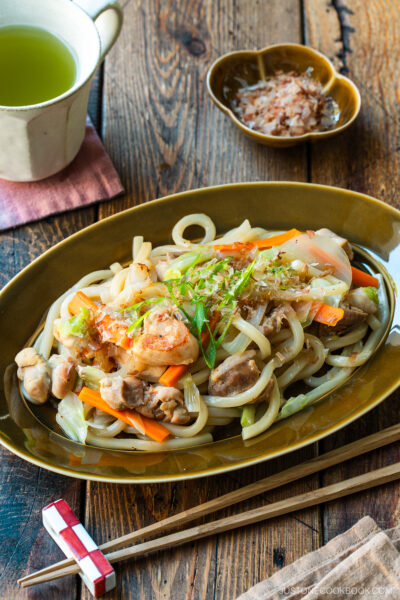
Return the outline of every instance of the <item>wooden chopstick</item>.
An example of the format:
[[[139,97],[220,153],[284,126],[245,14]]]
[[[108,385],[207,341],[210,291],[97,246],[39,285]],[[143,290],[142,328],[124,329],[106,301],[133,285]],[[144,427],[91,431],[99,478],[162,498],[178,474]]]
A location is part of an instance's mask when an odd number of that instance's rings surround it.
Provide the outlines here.
[[[175,547],[182,544],[195,541],[210,535],[222,533],[234,529],[316,505],[396,480],[400,478],[400,462],[391,465],[321,488],[280,501],[266,506],[262,506],[236,515],[229,516],[213,522],[200,525],[156,539],[112,552],[107,555],[108,560],[112,563],[134,557],[138,558],[152,552]],[[68,568],[41,575],[22,583],[22,588],[50,581],[79,571],[78,567],[68,567]]]
[[[393,426],[322,455],[269,477],[265,478],[236,490],[150,525],[139,530],[107,542],[99,547],[103,552],[112,551],[132,543],[169,530],[175,527],[184,525],[191,521],[226,507],[307,476],[388,444],[392,443],[400,439],[400,424]],[[59,571],[61,576],[79,572],[79,568],[72,559],[66,559],[22,578],[17,581],[22,585],[38,577]],[[64,570],[69,567],[68,572],[64,574]]]

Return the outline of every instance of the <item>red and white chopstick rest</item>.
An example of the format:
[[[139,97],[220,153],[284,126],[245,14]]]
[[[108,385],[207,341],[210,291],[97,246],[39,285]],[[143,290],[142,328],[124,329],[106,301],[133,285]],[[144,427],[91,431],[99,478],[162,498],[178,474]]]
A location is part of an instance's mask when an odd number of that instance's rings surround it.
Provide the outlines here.
[[[114,569],[87,532],[65,500],[61,499],[50,504],[42,509],[43,524],[48,532],[67,557],[75,559],[81,570],[81,577],[92,594],[97,597],[113,589],[116,585]]]

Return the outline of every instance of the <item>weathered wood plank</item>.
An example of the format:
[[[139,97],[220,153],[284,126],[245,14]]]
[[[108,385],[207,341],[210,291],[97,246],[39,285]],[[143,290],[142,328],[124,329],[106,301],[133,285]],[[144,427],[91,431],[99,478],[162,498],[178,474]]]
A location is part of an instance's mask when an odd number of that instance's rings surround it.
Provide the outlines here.
[[[127,2],[125,9],[125,24],[120,39],[107,60],[104,83],[106,113],[103,127],[106,146],[122,178],[127,194],[121,199],[101,205],[99,215],[103,217],[129,206],[182,190],[226,182],[273,179],[305,180],[307,176],[306,148],[292,149],[282,152],[256,145],[245,138],[209,100],[205,86],[205,77],[209,65],[218,56],[233,49],[260,48],[268,44],[285,40],[298,42],[302,40],[300,6],[290,0],[269,2],[267,12],[264,4],[254,0],[247,2],[186,0],[162,2],[153,1],[145,3]],[[319,545],[319,517],[316,509],[298,515],[201,542],[118,567],[118,589],[110,597],[157,599],[166,598],[232,598],[273,571]],[[311,448],[294,456],[229,475],[171,485],[145,486],[116,486],[92,483],[88,487],[86,513],[88,527],[96,539],[105,540],[169,515],[312,456],[315,450]],[[246,503],[243,508],[279,499],[288,491],[278,491]],[[304,491],[319,485],[316,477],[290,487],[291,493]],[[231,514],[238,509],[232,508],[224,513]]]
[[[45,600],[56,597],[63,598],[77,598],[79,590],[76,579],[60,580],[31,589],[22,591],[17,584],[17,579],[33,571],[47,566],[50,562],[62,559],[63,555],[42,525],[41,510],[46,504],[61,497],[65,498],[75,511],[80,515],[81,482],[64,477],[36,467],[16,457],[4,449],[1,449],[0,493],[0,596],[5,599],[24,598],[39,598]]]
[[[154,1],[146,3],[128,2],[125,11],[125,23],[120,39],[107,60],[105,79],[105,104],[107,111],[104,124],[105,144],[122,178],[127,194],[115,202],[102,204],[99,211],[101,217],[126,207],[182,190],[210,185],[247,180],[284,179],[304,180],[306,176],[304,149],[290,149],[284,152],[257,145],[243,136],[240,132],[212,103],[206,91],[205,78],[208,67],[215,58],[233,49],[256,48],[287,39],[301,40],[299,6],[289,0],[269,2],[268,10],[255,0],[246,3],[203,1],[171,1],[161,3]]]
[[[375,0],[366,4],[360,0],[334,0],[330,4],[316,0],[305,0],[307,43],[323,52],[334,61],[338,68],[356,82],[362,95],[362,108],[360,116],[349,132],[329,142],[321,144],[312,149],[312,181],[320,183],[335,185],[368,193],[398,207],[400,130],[396,116],[398,111],[398,82],[395,74],[400,56],[400,49],[397,41],[400,33],[400,5],[394,0]],[[327,505],[324,512],[324,531],[325,541],[344,530],[365,514],[370,514],[382,527],[390,527],[397,523],[399,511],[398,498],[400,488],[398,482]],[[400,421],[399,392],[372,412],[323,443],[324,451]],[[395,445],[330,470],[323,480],[326,484],[399,460],[400,447]]]

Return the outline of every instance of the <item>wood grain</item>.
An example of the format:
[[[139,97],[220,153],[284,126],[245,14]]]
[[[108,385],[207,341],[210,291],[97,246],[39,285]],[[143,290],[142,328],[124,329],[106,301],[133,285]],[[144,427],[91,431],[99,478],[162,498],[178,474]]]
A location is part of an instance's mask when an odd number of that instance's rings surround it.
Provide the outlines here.
[[[158,535],[163,536],[168,532],[184,526],[196,520],[264,493],[323,470],[371,451],[399,441],[400,437],[400,423],[319,456],[266,478],[261,479],[235,490],[166,518],[101,544],[99,548],[112,563],[130,557],[141,555],[143,551],[136,552],[136,543]],[[34,585],[79,572],[79,567],[73,559],[66,559],[22,578],[17,582],[25,586]],[[359,485],[371,487],[378,484],[372,480],[380,474],[375,471],[363,474],[363,481],[356,484],[345,480],[331,495],[325,487],[325,500],[330,500],[340,497],[338,492],[352,493],[360,489]],[[283,501],[284,512],[275,505],[270,505],[270,510],[265,513],[265,519],[289,512],[294,507],[300,508],[299,495]],[[312,505],[309,496],[318,498],[317,504],[321,504],[322,490],[314,490],[305,494],[308,498],[303,498],[303,507]],[[240,516],[241,506],[236,506],[235,516],[225,518],[231,523]],[[396,478],[400,475],[400,463],[397,463],[397,470],[390,474]],[[174,533],[176,543],[169,546],[179,545],[181,532]],[[216,534],[215,522],[209,518],[210,529]],[[393,481],[390,477],[386,479],[381,473],[380,482]],[[233,524],[219,530],[224,531],[235,528]],[[145,551],[158,549],[162,546],[153,546]],[[193,539],[186,535],[184,544]],[[207,532],[207,523],[202,526]],[[164,543],[163,548],[170,547]],[[121,554],[118,549],[124,549]]]
[[[205,77],[210,63],[220,55],[234,49],[257,48],[279,41],[302,41],[300,5],[289,0],[269,2],[268,12],[262,2],[182,0],[165,2],[127,3],[125,10],[125,23],[120,40],[107,61],[104,76],[105,109],[103,128],[106,147],[118,169],[127,193],[122,199],[100,205],[100,217],[139,203],[177,191],[228,182],[282,179],[304,181],[307,176],[306,148],[293,149],[283,152],[256,145],[245,138],[211,102],[206,92]],[[158,599],[165,598],[232,598],[260,579],[303,553],[316,548],[319,542],[319,518],[317,509],[310,509],[298,516],[229,533],[182,548],[177,548],[161,558],[145,558],[118,569],[118,590],[109,597]],[[145,525],[250,482],[314,455],[314,449],[310,448],[296,456],[216,478],[171,485],[122,487],[94,483],[89,485],[86,511],[88,528],[99,541]],[[287,493],[298,493],[317,487],[316,477],[291,486]],[[262,497],[261,502],[271,502],[283,498],[279,490]],[[243,508],[253,508],[261,500],[249,500]],[[233,514],[235,509],[226,509],[225,515]],[[252,561],[243,561],[243,557],[252,555]]]
[[[106,114],[103,127],[106,146],[122,178],[127,194],[122,198],[99,207],[101,217],[126,207],[182,190],[235,181],[275,179],[305,180],[306,176],[306,158],[304,148],[283,152],[257,145],[246,139],[212,103],[206,91],[205,76],[212,61],[222,54],[234,49],[255,48],[283,40],[301,41],[301,26],[299,6],[290,0],[270,2],[268,12],[258,0],[240,3],[234,1],[190,0],[157,2],[153,0],[145,3],[129,2],[125,9],[125,23],[120,39],[107,62],[104,82]]]
[[[367,193],[383,200],[396,207],[400,206],[398,191],[400,181],[399,166],[400,131],[397,117],[399,97],[398,79],[395,75],[400,57],[400,4],[394,0],[373,0],[367,4],[359,0],[335,1],[328,5],[317,0],[305,0],[307,43],[319,49],[333,59],[337,67],[354,80],[361,90],[362,106],[360,117],[347,133],[337,138],[334,144],[321,144],[312,149],[312,181],[344,187]],[[330,504],[324,511],[324,542],[346,529],[362,516],[369,513],[384,529],[397,524],[399,516],[399,483],[392,484],[358,496]],[[322,449],[327,450],[400,421],[399,391],[372,412],[322,443]],[[324,485],[369,469],[375,469],[400,458],[400,447],[397,443],[390,449],[375,452],[368,456],[332,469],[321,481]]]

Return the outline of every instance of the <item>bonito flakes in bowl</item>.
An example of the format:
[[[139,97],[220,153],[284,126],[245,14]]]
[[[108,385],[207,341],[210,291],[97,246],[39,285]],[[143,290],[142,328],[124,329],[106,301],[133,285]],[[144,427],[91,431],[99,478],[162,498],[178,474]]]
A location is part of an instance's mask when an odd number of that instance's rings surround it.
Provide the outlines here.
[[[247,127],[265,134],[277,136],[296,136],[315,131],[325,131],[333,129],[339,117],[339,107],[336,101],[324,94],[321,83],[312,77],[312,70],[310,67],[305,73],[277,71],[272,75],[252,86],[245,86],[239,89],[232,105],[233,111]]]
[[[274,146],[289,146],[308,140],[314,140],[332,136],[346,129],[355,119],[359,113],[361,101],[359,92],[354,83],[337,72],[330,61],[320,53],[308,47],[295,44],[280,44],[257,51],[241,51],[228,54],[215,61],[209,71],[207,79],[208,91],[218,107],[231,117],[234,122],[247,135],[258,142]]]

